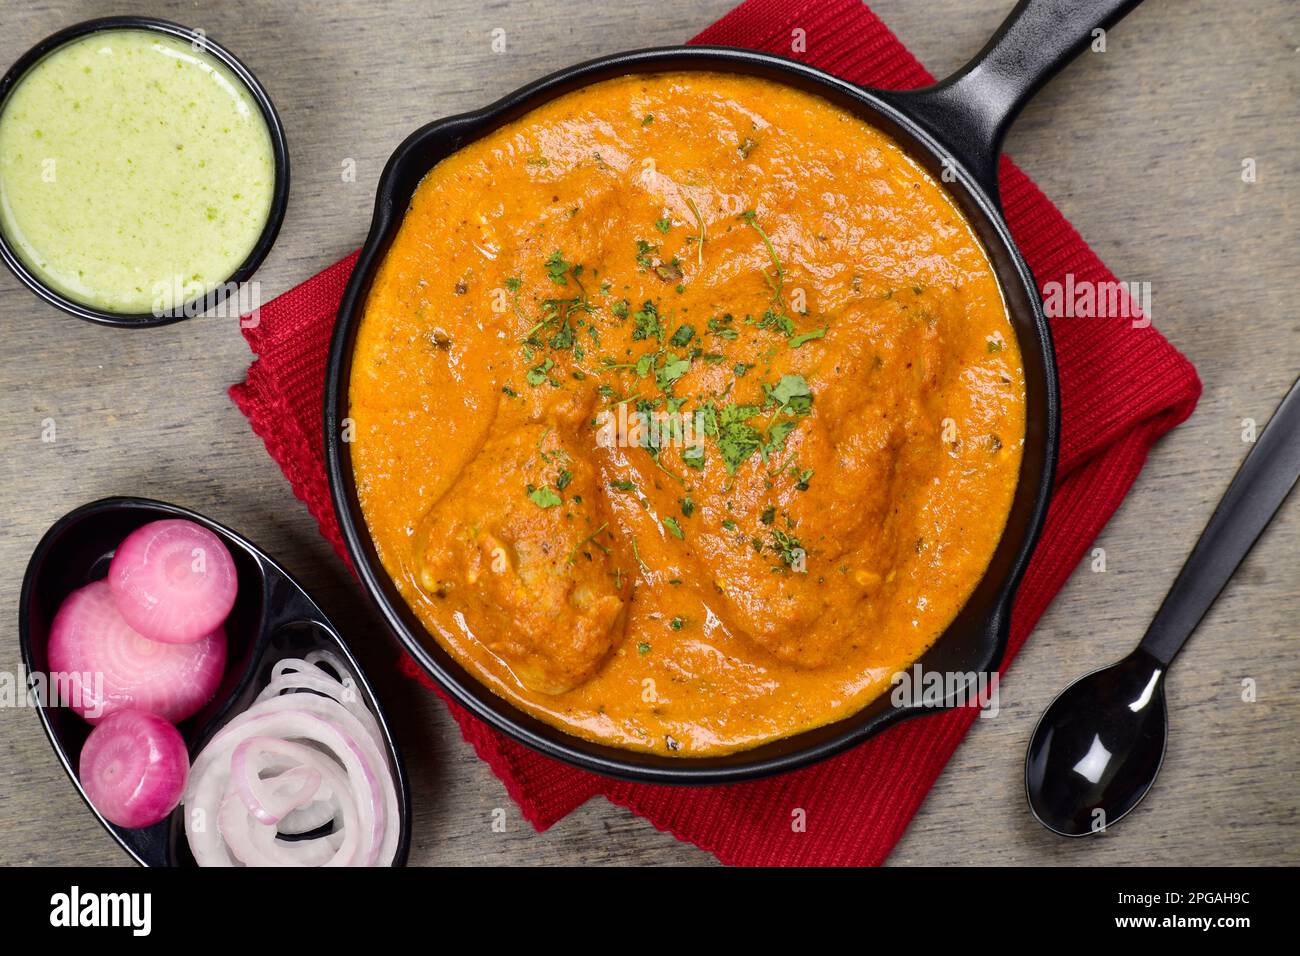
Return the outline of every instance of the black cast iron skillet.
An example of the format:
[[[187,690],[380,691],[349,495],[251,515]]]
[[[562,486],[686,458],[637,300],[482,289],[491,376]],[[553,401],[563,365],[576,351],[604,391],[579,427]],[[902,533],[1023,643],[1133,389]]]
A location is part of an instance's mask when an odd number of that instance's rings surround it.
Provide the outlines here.
[[[934,711],[937,707],[895,706],[886,694],[856,714],[827,726],[729,756],[685,759],[633,752],[579,739],[529,716],[488,690],[430,637],[404,601],[379,561],[358,503],[350,457],[341,429],[348,415],[348,389],[354,344],[369,289],[419,182],[435,164],[458,149],[560,95],[595,82],[629,74],[685,70],[737,73],[763,77],[823,96],[891,135],[947,187],[982,241],[997,274],[1025,363],[1027,398],[1026,438],[1019,482],[1003,536],[984,575],[956,619],[919,662],[925,670],[970,675],[995,671],[1005,654],[1012,600],[1045,520],[1057,454],[1059,407],[1055,364],[1050,334],[1034,279],[1015,246],[1001,214],[997,184],[998,157],[1007,126],[1035,91],[1092,41],[1094,30],[1113,26],[1141,0],[1022,0],[981,53],[957,74],[931,88],[906,93],[863,89],[814,68],[767,54],[727,48],[688,47],[645,50],[611,56],[563,70],[514,92],[483,110],[440,120],[415,131],[393,154],[381,178],[372,226],[340,306],[329,358],[324,411],[328,472],[334,503],[350,554],[366,589],[401,642],[427,672],[460,703],[494,727],[536,750],[589,770],[633,781],[680,784],[713,784],[753,779],[788,771],[838,753],[906,717]],[[944,701],[945,708],[961,700],[963,688]]]

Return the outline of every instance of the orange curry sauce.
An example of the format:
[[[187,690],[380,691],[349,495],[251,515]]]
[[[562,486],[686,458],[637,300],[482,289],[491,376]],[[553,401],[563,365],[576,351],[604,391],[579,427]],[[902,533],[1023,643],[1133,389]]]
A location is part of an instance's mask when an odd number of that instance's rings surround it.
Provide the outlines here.
[[[1024,433],[1023,363],[992,268],[972,230],[940,186],[889,137],[824,99],[765,80],[706,72],[620,78],[564,95],[452,155],[432,169],[418,189],[366,303],[350,384],[351,448],[361,506],[384,565],[431,634],[495,693],[567,732],[612,745],[688,757],[740,750],[844,717],[873,700],[944,631],[981,576],[1002,533],[1017,479]]]

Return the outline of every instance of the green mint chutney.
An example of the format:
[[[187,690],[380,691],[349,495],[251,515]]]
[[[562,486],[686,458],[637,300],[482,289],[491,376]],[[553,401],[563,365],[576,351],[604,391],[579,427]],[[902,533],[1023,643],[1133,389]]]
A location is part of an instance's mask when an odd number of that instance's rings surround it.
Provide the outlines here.
[[[270,134],[264,117],[248,88],[218,60],[181,39],[142,29],[112,29],[78,38],[50,52],[21,77],[0,111],[0,230],[21,259],[47,286],[78,303],[116,313],[137,314],[173,308],[227,281],[254,248],[270,213],[276,173]]]

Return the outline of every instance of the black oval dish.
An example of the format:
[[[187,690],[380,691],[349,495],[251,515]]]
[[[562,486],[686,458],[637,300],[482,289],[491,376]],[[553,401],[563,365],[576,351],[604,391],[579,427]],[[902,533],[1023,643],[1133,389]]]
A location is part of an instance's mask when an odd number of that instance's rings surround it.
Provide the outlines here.
[[[169,35],[202,46],[203,50],[220,61],[245,85],[257,103],[267,125],[274,155],[276,180],[268,217],[257,243],[234,273],[208,293],[160,315],[149,313],[134,314],[110,312],[80,303],[49,287],[28,268],[0,230],[0,256],[18,279],[40,298],[71,315],[100,324],[123,327],[149,327],[169,324],[185,318],[201,303],[200,312],[221,302],[232,287],[250,279],[267,255],[278,235],[287,209],[290,177],[287,143],[282,123],[267,93],[252,73],[230,52],[202,33],[169,21],[144,16],[114,16],[85,21],[65,28],[37,43],[13,64],[0,80],[0,114],[10,92],[24,74],[42,58],[66,43],[92,33],[110,30],[129,29],[152,31]]]
[[[116,547],[131,531],[153,520],[185,517],[211,530],[223,540],[235,560],[240,584],[238,598],[225,626],[228,644],[226,672],[212,702],[178,726],[193,759],[229,718],[245,710],[269,680],[272,664],[287,656],[299,657],[315,648],[333,651],[350,667],[364,701],[377,719],[386,743],[397,786],[401,830],[394,865],[405,865],[409,853],[411,820],[409,789],[403,765],[380,703],[355,657],[308,593],[270,557],[236,533],[188,509],[150,499],[119,497],[89,503],[64,516],[42,537],[29,562],[22,585],[19,614],[20,651],[30,686],[32,675],[48,673],[46,646],[49,625],[62,600],[75,589],[104,576]],[[149,867],[195,866],[184,832],[182,806],[155,826],[138,829],[121,828],[104,820],[87,797],[76,774],[79,753],[92,727],[73,711],[38,701],[37,712],[58,758],[92,812],[135,861]]]
[[[380,179],[371,227],[341,301],[327,368],[324,410],[326,464],[334,506],[350,556],[367,591],[402,644],[441,687],[475,715],[527,746],[585,769],[638,783],[721,784],[772,776],[836,755],[906,718],[961,705],[973,693],[976,675],[997,671],[1007,646],[1012,601],[1045,522],[1059,443],[1059,394],[1051,335],[1034,278],[1018,250],[999,207],[997,171],[1001,144],[1010,122],[1037,89],[1089,44],[1094,27],[1111,27],[1140,0],[1022,0],[981,53],[953,77],[920,91],[894,92],[862,88],[804,64],[768,54],[721,47],[660,48],[613,55],[562,70],[522,88],[481,110],[439,120],[412,133],[393,153]],[[419,182],[433,166],[463,146],[567,92],[613,77],[680,70],[736,73],[766,78],[826,98],[888,133],[945,186],[982,242],[997,276],[1023,356],[1027,393],[1026,429],[1019,481],[1003,534],[986,570],[957,617],[916,664],[924,671],[950,675],[941,702],[894,702],[888,692],[848,718],[752,749],[718,757],[684,758],[626,750],[585,740],[536,719],[492,692],[427,633],[385,570],[368,533],[343,432],[354,347],[369,290]]]

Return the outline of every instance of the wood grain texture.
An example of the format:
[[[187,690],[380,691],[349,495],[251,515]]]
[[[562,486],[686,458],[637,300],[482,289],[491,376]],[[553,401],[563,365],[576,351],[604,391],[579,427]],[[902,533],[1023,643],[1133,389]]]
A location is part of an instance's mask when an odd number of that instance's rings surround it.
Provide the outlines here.
[[[1105,54],[1085,55],[1027,108],[1007,147],[1122,279],[1152,282],[1155,324],[1196,363],[1207,388],[1195,416],[1158,445],[1133,492],[1101,538],[1108,571],[1078,569],[1003,682],[1001,717],[977,722],[890,860],[896,864],[1297,864],[1300,796],[1299,507],[1286,506],[1208,617],[1169,677],[1171,744],[1162,777],[1143,807],[1102,839],[1066,843],[1038,827],[1024,809],[1021,763],[1029,734],[1044,705],[1073,677],[1122,655],[1138,638],[1248,448],[1241,438],[1243,418],[1263,424],[1300,369],[1300,324],[1293,301],[1300,267],[1300,8],[1291,0],[1238,4],[1187,0],[1146,4],[1113,31]],[[416,814],[413,863],[709,864],[713,858],[596,799],[543,835],[534,833],[435,699],[393,673],[392,642],[224,391],[243,376],[250,356],[232,320],[202,319],[137,334],[83,324],[43,305],[5,272],[0,274],[0,327],[5,329],[0,524],[0,671],[17,671],[17,594],[29,552],[50,523],[77,504],[109,494],[142,494],[194,507],[256,540],[295,573],[333,616],[380,686],[409,762]],[[284,231],[258,277],[269,300],[360,244],[383,162],[407,132],[435,117],[482,105],[532,78],[582,59],[634,46],[680,43],[729,9],[730,0],[626,0],[602,5],[572,0],[183,3],[161,0],[146,11],[205,30],[244,59],[268,88],[286,124],[293,161],[293,191]],[[0,863],[119,864],[126,859],[79,802],[29,710],[3,708],[0,719]],[[876,0],[875,10],[937,75],[976,52],[1012,4],[1011,0]],[[0,64],[63,25],[122,9],[111,1],[4,3]],[[1258,182],[1241,182],[1242,159],[1256,159]],[[507,53],[492,53],[489,33],[506,29]],[[1240,701],[1244,678],[1258,682],[1258,701]],[[41,442],[43,420],[56,422],[57,442]],[[496,808],[505,810],[506,832],[492,831]],[[355,183],[339,175],[346,160],[356,161]]]

